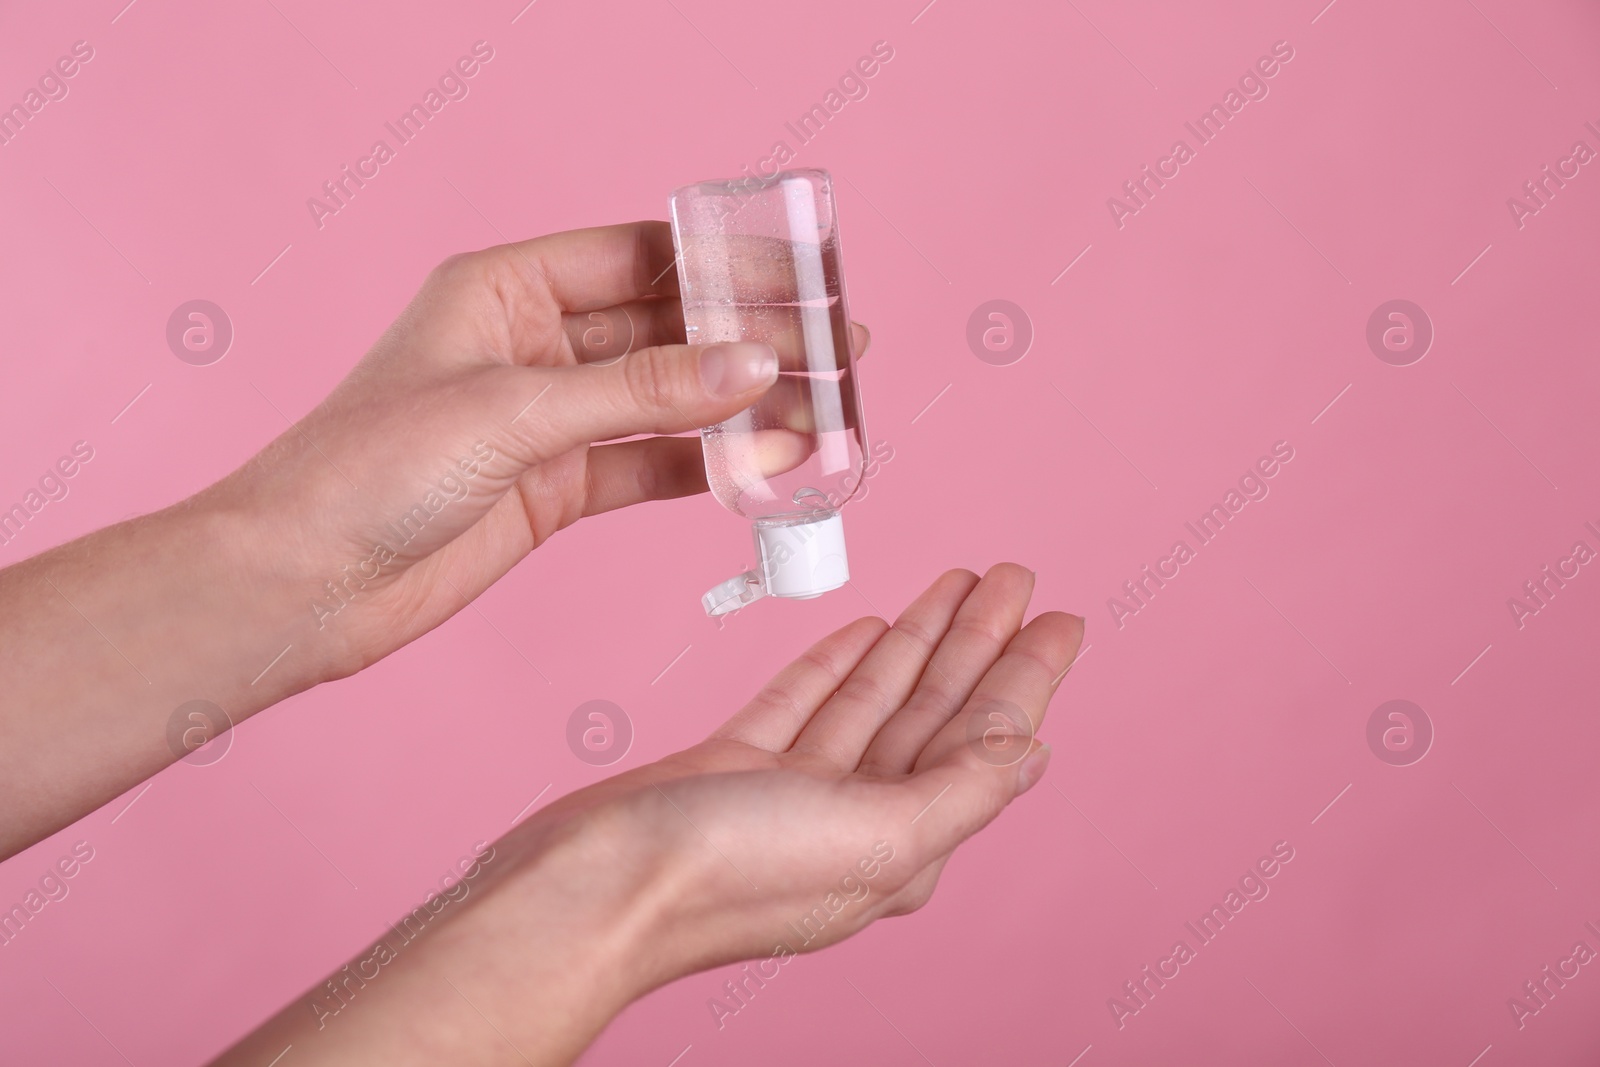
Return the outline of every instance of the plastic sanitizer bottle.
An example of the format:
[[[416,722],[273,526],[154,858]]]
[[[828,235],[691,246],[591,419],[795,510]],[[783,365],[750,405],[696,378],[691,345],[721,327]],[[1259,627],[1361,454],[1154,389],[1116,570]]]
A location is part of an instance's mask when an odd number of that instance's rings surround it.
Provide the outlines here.
[[[714,586],[702,599],[708,615],[721,615],[768,595],[804,599],[838,588],[850,578],[840,509],[860,486],[865,463],[865,443],[831,176],[824,170],[800,168],[767,178],[703,182],[676,190],[670,201],[687,341],[692,344],[738,341],[766,342],[776,350],[781,368],[778,380],[756,405],[701,432],[709,487],[726,508],[753,521],[756,568]]]

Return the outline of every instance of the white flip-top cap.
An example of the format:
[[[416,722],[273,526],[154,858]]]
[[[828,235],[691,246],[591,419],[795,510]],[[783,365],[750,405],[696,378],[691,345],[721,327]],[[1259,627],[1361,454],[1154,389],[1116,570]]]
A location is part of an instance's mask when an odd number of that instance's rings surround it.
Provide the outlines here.
[[[810,599],[842,586],[850,577],[841,515],[835,511],[816,518],[781,521],[758,521],[752,525],[758,566],[719,584],[703,596],[702,603],[708,615],[719,616],[768,595],[799,599]]]

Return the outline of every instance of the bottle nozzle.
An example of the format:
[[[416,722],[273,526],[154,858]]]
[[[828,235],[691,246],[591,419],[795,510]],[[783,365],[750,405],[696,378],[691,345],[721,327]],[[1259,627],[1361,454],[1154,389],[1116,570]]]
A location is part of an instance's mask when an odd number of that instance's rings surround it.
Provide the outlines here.
[[[807,600],[842,586],[850,578],[841,515],[832,511],[796,520],[759,520],[752,525],[758,566],[719,584],[702,596],[702,603],[709,616],[718,617],[768,595]]]
[[[702,596],[702,604],[708,616],[717,617],[745,606],[766,595],[767,591],[758,571],[750,570],[720,583]]]

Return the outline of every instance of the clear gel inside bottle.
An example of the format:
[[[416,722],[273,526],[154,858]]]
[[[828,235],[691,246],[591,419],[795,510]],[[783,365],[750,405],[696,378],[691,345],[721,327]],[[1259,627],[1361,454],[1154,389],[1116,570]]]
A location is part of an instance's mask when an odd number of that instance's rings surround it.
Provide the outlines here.
[[[831,176],[823,169],[784,171],[771,178],[702,182],[676,190],[670,201],[688,343],[759,341],[771,345],[779,356],[780,378],[758,404],[701,433],[709,487],[726,509],[752,520],[758,567],[716,586],[704,599],[708,613],[723,614],[766,594],[806,599],[842,585],[849,577],[840,510],[859,487],[865,460],[865,445]]]

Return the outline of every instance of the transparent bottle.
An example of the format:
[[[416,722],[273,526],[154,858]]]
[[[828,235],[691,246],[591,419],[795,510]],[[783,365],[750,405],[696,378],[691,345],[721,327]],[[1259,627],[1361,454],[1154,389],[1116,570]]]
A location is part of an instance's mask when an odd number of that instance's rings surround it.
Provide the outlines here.
[[[822,169],[796,169],[769,177],[702,182],[675,190],[670,201],[687,341],[692,344],[753,340],[771,345],[779,355],[780,378],[755,406],[701,432],[710,489],[727,509],[752,520],[757,567],[716,586],[702,597],[708,615],[721,615],[767,595],[807,599],[841,586],[850,578],[840,510],[861,485],[866,451],[831,176]]]

